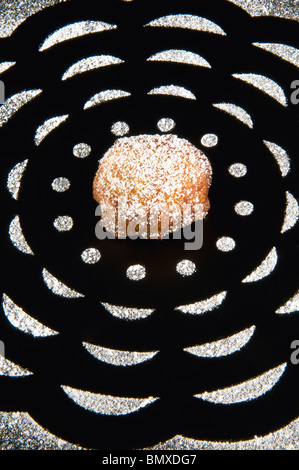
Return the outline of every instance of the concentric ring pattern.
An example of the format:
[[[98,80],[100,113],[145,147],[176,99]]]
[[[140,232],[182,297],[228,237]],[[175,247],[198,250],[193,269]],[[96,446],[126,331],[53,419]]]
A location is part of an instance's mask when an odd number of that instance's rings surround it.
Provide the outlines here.
[[[298,331],[298,225],[297,113],[290,100],[290,86],[299,68],[298,23],[280,18],[252,18],[243,10],[225,0],[185,4],[182,12],[169,1],[144,9],[141,1],[125,2],[114,0],[100,7],[91,2],[70,1],[42,11],[26,20],[3,44],[0,67],[1,78],[6,83],[7,97],[0,109],[1,144],[3,149],[4,236],[2,244],[6,261],[0,327],[5,353],[0,356],[1,412],[3,426],[18,421],[20,428],[38,434],[40,443],[31,442],[31,448],[94,448],[98,449],[212,447],[236,445],[277,432],[279,446],[299,416],[295,385],[297,370],[290,360],[290,346]],[[100,159],[118,137],[172,133],[205,151],[214,170],[210,195],[211,209],[203,225],[203,247],[198,250],[186,249],[185,240],[118,240],[97,238],[95,229],[100,216],[92,195],[92,182]],[[3,448],[22,446],[4,437]]]

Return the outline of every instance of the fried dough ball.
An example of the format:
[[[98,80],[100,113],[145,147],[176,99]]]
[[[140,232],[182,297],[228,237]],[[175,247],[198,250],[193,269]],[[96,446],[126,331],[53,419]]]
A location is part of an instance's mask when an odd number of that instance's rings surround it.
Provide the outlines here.
[[[142,135],[119,138],[99,162],[99,166],[93,184],[93,197],[101,207],[103,216],[101,222],[102,226],[117,237],[122,238],[126,236],[140,235],[145,238],[162,238],[167,234],[205,217],[210,207],[208,193],[212,178],[212,171],[210,163],[205,154],[186,140],[171,134],[164,135]]]

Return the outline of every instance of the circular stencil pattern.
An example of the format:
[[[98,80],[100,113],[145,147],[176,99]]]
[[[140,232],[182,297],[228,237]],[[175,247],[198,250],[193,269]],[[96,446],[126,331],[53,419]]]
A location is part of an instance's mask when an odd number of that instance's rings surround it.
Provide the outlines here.
[[[73,219],[69,216],[59,216],[54,220],[53,224],[57,231],[63,232],[70,231],[73,227]]]
[[[298,417],[297,376],[290,363],[290,344],[295,338],[298,304],[296,278],[292,275],[298,268],[296,222],[299,216],[296,164],[298,124],[286,96],[297,66],[298,24],[289,21],[288,28],[277,18],[254,18],[227,0],[184,5],[181,13],[168,1],[142,12],[139,2],[104,1],[100,8],[90,0],[74,0],[41,12],[21,24],[15,34],[3,41],[6,61],[0,68],[14,84],[15,95],[8,97],[0,112],[1,144],[11,150],[1,160],[7,181],[5,212],[7,267],[1,329],[9,356],[0,365],[2,410],[24,410],[35,422],[56,436],[87,448],[125,449],[148,448],[167,439],[169,448],[202,446],[237,446],[240,439],[247,445],[265,446],[265,433],[277,444],[277,430]],[[171,131],[206,153],[214,172],[209,194],[210,208],[205,219],[184,227],[163,239],[120,239],[98,228],[102,216],[92,195],[93,181],[100,161],[119,137],[161,133]],[[141,48],[127,47],[126,28],[131,30],[134,17],[134,37]],[[132,223],[138,232],[140,222],[137,216]]]
[[[237,214],[242,216],[246,216],[250,215],[253,211],[254,210],[254,206],[251,202],[247,201],[239,201],[239,202],[235,204],[234,209]]]
[[[205,134],[201,139],[201,144],[206,147],[210,148],[216,146],[218,143],[218,139],[217,135],[213,134]]]
[[[232,164],[229,168],[229,173],[233,176],[237,178],[240,178],[245,176],[247,172],[247,169],[245,165],[241,163],[234,163],[236,164]]]
[[[170,118],[163,118],[159,120],[157,124],[158,129],[162,132],[168,132],[174,129],[176,124],[174,120]]]
[[[100,260],[101,256],[100,251],[94,248],[88,248],[82,252],[81,257],[84,262],[88,264],[94,264],[98,262]]]
[[[146,274],[146,270],[144,266],[137,264],[135,265],[133,265],[128,268],[126,274],[129,279],[135,281],[139,281],[145,278]]]
[[[58,177],[60,178],[55,178],[52,183],[52,189],[57,192],[61,193],[67,191],[70,187],[71,183],[70,182],[67,178],[63,177]]]
[[[185,276],[190,276],[196,272],[196,264],[189,260],[183,260],[179,262],[176,267],[176,270],[180,275]]]
[[[80,144],[75,145],[73,149],[73,153],[75,157],[80,158],[85,158],[89,156],[91,152],[91,148],[88,144],[82,143],[78,143]]]
[[[216,245],[218,249],[219,250],[223,252],[228,252],[233,251],[236,245],[235,241],[230,237],[224,236],[217,240]]]
[[[112,133],[117,136],[123,136],[129,133],[130,128],[126,122],[125,122],[120,121],[116,122],[112,125],[111,130]]]

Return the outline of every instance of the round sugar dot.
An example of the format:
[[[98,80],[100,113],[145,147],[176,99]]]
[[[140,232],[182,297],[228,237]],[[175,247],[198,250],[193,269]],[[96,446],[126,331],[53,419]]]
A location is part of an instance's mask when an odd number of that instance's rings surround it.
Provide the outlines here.
[[[85,158],[89,156],[91,152],[91,148],[88,144],[84,143],[79,143],[73,147],[73,155],[78,158]]]
[[[57,231],[64,232],[69,231],[72,229],[73,225],[73,219],[69,216],[59,216],[54,220],[53,224]]]
[[[133,265],[128,268],[126,273],[127,277],[131,280],[138,281],[144,279],[146,275],[146,271],[144,266],[137,264],[138,265]]]
[[[120,121],[116,122],[112,125],[111,130],[112,133],[117,136],[123,136],[129,133],[130,128],[126,122],[125,122]]]
[[[196,271],[196,266],[192,261],[188,260],[183,260],[179,262],[176,267],[176,271],[181,275],[184,276],[189,276],[195,273]]]
[[[228,170],[231,175],[237,178],[243,177],[245,176],[247,172],[247,168],[244,164],[240,163],[235,163],[230,166]]]
[[[225,252],[229,252],[233,250],[235,248],[236,244],[234,240],[230,237],[225,236],[220,238],[219,238],[216,243],[218,250]]]
[[[241,216],[248,216],[252,213],[254,209],[254,205],[251,202],[247,201],[239,201],[239,202],[235,204],[234,209],[237,214]]]
[[[100,260],[101,256],[100,251],[94,248],[88,248],[82,252],[81,257],[84,262],[88,264],[94,264],[98,262]]]
[[[162,132],[168,132],[175,128],[175,124],[176,125],[174,120],[170,118],[163,118],[159,120],[157,124],[158,129]]]
[[[201,144],[206,147],[213,147],[217,145],[218,143],[218,137],[216,134],[212,134],[212,133],[210,134],[205,134],[201,139]]]
[[[55,179],[54,179],[51,185],[53,190],[60,193],[67,191],[70,187],[71,183],[70,183],[69,179],[68,179],[64,177],[59,177]]]

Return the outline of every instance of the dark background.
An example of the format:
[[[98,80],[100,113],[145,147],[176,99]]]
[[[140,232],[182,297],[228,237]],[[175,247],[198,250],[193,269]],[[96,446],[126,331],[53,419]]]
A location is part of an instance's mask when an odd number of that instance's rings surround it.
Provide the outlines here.
[[[277,430],[298,417],[298,368],[290,363],[290,344],[298,335],[298,313],[280,316],[273,313],[294,294],[298,287],[298,227],[280,235],[287,189],[298,199],[298,164],[297,160],[298,108],[291,104],[286,109],[261,92],[231,77],[232,73],[258,73],[274,79],[290,96],[290,85],[299,75],[293,66],[270,54],[251,46],[251,42],[278,42],[298,47],[298,23],[278,18],[252,18],[240,8],[221,0],[198,5],[185,0],[183,12],[169,1],[154,2],[146,6],[140,1],[128,3],[115,0],[100,6],[91,1],[60,4],[32,16],[9,37],[1,39],[0,61],[14,60],[18,63],[3,75],[7,97],[26,89],[43,88],[43,94],[21,109],[0,131],[2,153],[1,162],[2,214],[4,237],[2,241],[4,274],[3,291],[28,313],[61,334],[55,337],[35,339],[13,328],[3,314],[0,319],[1,338],[5,344],[7,358],[34,372],[33,376],[20,379],[0,377],[2,411],[27,411],[39,424],[59,437],[88,448],[121,449],[149,447],[179,434],[199,440],[245,440]],[[176,121],[175,133],[200,147],[200,137],[211,131],[219,136],[219,146],[205,151],[213,166],[213,182],[210,193],[211,209],[204,223],[204,246],[199,252],[184,252],[183,241],[98,241],[94,235],[96,203],[92,199],[92,183],[99,160],[115,139],[109,130],[114,121],[124,120],[130,125],[130,135],[157,133],[156,122],[164,116]],[[253,401],[229,406],[212,404],[193,398],[194,394],[226,387],[251,379],[284,362],[288,363],[287,370],[273,390]],[[161,397],[156,403],[131,415],[114,417],[96,415],[76,405],[62,392],[61,384],[102,394],[133,397]],[[248,346],[233,355],[216,359],[197,358],[185,353],[182,348],[227,337],[254,324],[256,331]],[[89,19],[118,24],[118,29],[67,41],[42,53],[37,48],[50,33],[66,24]],[[160,16],[185,12],[205,17],[220,25],[227,32],[227,37],[181,29],[143,28],[144,24]],[[159,354],[149,362],[132,367],[115,367],[97,361],[83,349],[82,341],[116,349],[141,351],[160,350]],[[170,48],[184,49],[199,53],[212,64],[212,70],[179,64],[146,62],[151,54]],[[126,60],[124,64],[92,71],[62,82],[61,75],[77,60],[97,54],[111,54]],[[180,305],[205,299],[224,290],[228,291],[227,299],[219,309],[201,316],[184,315],[173,309]],[[156,308],[154,314],[146,319],[134,322],[117,319],[104,310],[100,302],[136,307]],[[85,294],[85,299],[65,299],[52,295],[43,282],[41,272],[44,267],[67,285]],[[280,261],[270,276],[257,283],[245,284],[240,283],[266,256],[275,245]],[[8,236],[9,222],[19,213],[24,234],[36,256],[23,255],[13,247]],[[84,111],[82,106],[94,93],[113,88],[129,91],[133,96]],[[14,165],[29,157],[18,202],[12,200],[5,187],[8,173]],[[285,148],[292,160],[292,172],[283,180],[275,161],[264,145],[263,140],[274,142]],[[211,105],[222,101],[234,103],[245,108],[254,119],[253,131]],[[36,148],[33,141],[36,128],[48,118],[68,113],[71,117]],[[151,88],[166,84],[182,85],[196,94],[196,102],[174,97],[146,95]],[[62,234],[55,231],[51,222],[60,214],[72,215],[75,223],[72,232]],[[189,278],[181,278],[174,267],[183,258],[192,259],[197,265],[197,273]],[[147,277],[136,284],[125,277],[127,266],[136,263],[146,265]],[[100,262],[92,267],[81,262],[80,253],[88,246],[98,247],[102,255]],[[227,234],[234,238],[238,247],[231,253],[219,253],[215,247],[216,238]],[[234,214],[233,204],[243,199],[253,202],[256,210],[250,217],[241,218]],[[72,188],[65,194],[54,194],[50,184],[56,176],[68,176]],[[80,141],[92,146],[92,156],[83,160],[73,158],[72,147]],[[227,172],[228,165],[237,161],[247,164],[247,178],[234,179]]]

